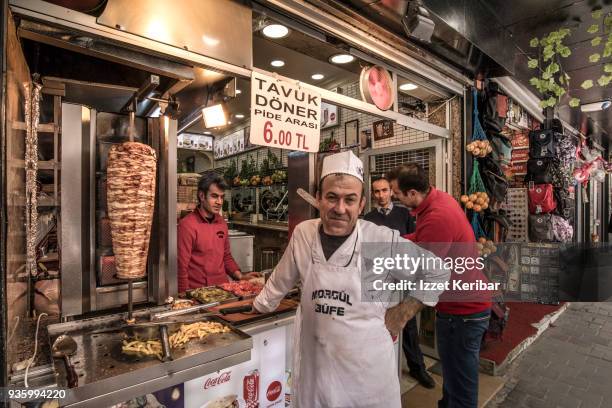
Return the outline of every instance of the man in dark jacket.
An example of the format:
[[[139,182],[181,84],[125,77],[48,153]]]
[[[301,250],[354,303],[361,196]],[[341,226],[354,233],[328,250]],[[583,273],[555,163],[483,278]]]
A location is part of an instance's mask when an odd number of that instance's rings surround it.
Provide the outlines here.
[[[415,219],[410,214],[408,209],[402,206],[394,205],[391,199],[393,194],[388,180],[382,176],[373,180],[371,187],[372,194],[376,207],[363,218],[378,225],[385,226],[391,229],[398,230],[402,236],[411,233],[415,231]],[[435,382],[427,372],[424,362],[424,358],[419,345],[419,336],[416,318],[411,318],[403,328],[403,338],[402,347],[405,354],[410,375],[426,388],[435,388]]]

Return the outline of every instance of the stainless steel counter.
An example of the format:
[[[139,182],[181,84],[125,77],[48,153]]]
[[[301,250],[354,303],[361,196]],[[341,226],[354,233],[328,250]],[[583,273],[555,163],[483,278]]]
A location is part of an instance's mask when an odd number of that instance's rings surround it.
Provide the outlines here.
[[[246,221],[230,221],[230,223],[234,225],[247,227],[252,228],[264,229],[269,230],[283,232],[288,232],[288,225],[281,223],[273,223],[265,222],[253,223]]]
[[[70,407],[108,406],[187,381],[251,360],[252,338],[241,330],[235,329],[228,333],[214,334],[201,341],[195,340],[178,349],[172,349],[173,361],[162,362],[153,357],[126,356],[121,351],[123,336],[121,331],[104,332],[104,329],[121,326],[126,314],[115,314],[105,316],[50,325],[48,331],[51,343],[61,334],[68,334],[77,342],[78,348],[71,360],[78,376],[78,387],[68,390],[66,398],[61,401],[61,406]],[[54,370],[57,374],[57,384],[62,388],[66,387],[64,365],[59,360],[54,362]],[[139,321],[147,321],[150,313],[159,312],[165,308],[154,308],[134,313]]]

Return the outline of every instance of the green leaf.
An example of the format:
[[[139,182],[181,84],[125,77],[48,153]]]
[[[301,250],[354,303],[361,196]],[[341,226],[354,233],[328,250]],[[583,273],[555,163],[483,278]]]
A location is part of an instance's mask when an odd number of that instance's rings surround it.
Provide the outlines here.
[[[592,88],[593,86],[593,81],[591,80],[585,80],[581,85],[582,88],[586,90]]]
[[[589,56],[589,60],[591,63],[595,63],[599,61],[601,56],[599,53],[596,53]]]
[[[611,73],[612,73],[612,63],[606,63],[604,66],[604,72]]]
[[[547,80],[551,78],[552,74],[550,72],[546,71],[542,73],[542,78],[545,80]]]
[[[608,28],[612,27],[612,14],[609,13],[604,19],[604,24],[606,28]]]
[[[543,108],[550,107],[554,107],[557,101],[558,100],[554,97],[549,97],[548,99],[540,101],[540,106]]]
[[[594,48],[595,47],[601,44],[602,39],[603,38],[599,36],[594,38],[591,40],[591,44]]]
[[[580,104],[580,99],[573,97],[569,102],[569,106],[572,107],[578,107]]]
[[[561,75],[560,74],[559,79],[560,84],[564,85],[565,84],[565,80],[563,75]]]
[[[532,86],[537,87],[539,86],[539,82],[540,82],[539,78],[535,77],[531,77],[529,82]]]
[[[558,64],[553,62],[554,63],[549,64],[546,70],[552,74],[559,72],[560,68]]]
[[[599,31],[599,25],[597,24],[592,24],[587,30],[588,33],[593,34]]]
[[[565,79],[569,84],[569,82],[571,78],[569,74],[565,73],[564,74]]]
[[[612,75],[602,75],[597,81],[600,86],[603,87],[607,86],[610,82],[612,79]]]
[[[562,39],[567,36],[571,34],[571,30],[568,28],[563,28],[558,31],[558,32],[561,38]]]
[[[592,12],[592,18],[595,19],[599,19],[601,18],[603,13],[601,9],[600,9]]]
[[[565,46],[558,48],[558,51],[563,58],[565,58],[569,57],[572,53],[569,47]]]
[[[530,39],[530,47],[534,48],[539,46],[539,39],[537,37]]]
[[[612,41],[610,40],[608,40],[605,46],[603,53],[603,57],[606,58],[611,56],[612,54]]]
[[[528,63],[528,67],[532,69],[537,68],[538,66],[538,60],[536,59],[529,59]]]
[[[554,50],[552,45],[547,45],[543,50],[543,60],[546,61],[550,60],[554,55]]]

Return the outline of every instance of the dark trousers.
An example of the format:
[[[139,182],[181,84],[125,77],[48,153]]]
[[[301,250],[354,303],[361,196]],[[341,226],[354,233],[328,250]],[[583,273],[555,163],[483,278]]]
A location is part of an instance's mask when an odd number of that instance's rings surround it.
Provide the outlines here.
[[[438,408],[477,408],[478,400],[479,355],[482,337],[489,324],[490,310],[468,316],[452,315],[438,313],[436,321],[436,332],[438,352],[441,360],[443,375],[443,398],[438,403]]]
[[[419,337],[416,316],[407,322],[403,330],[402,347],[406,357],[408,367],[411,373],[415,373],[426,369],[424,362],[424,358],[419,345]]]

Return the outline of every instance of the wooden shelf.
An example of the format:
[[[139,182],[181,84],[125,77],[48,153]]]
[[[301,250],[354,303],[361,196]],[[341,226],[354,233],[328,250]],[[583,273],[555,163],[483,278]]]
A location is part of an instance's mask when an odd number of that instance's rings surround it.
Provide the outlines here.
[[[47,161],[38,161],[38,170],[48,170],[61,169],[61,163],[51,160]],[[21,159],[8,159],[9,162],[13,168],[25,168],[25,160]]]
[[[50,133],[54,133],[57,130],[58,133],[62,133],[59,127],[53,123],[45,123],[43,124],[39,124],[38,127],[38,132]],[[10,123],[13,130],[21,130],[25,131],[26,130],[26,126],[25,122],[14,121]]]

